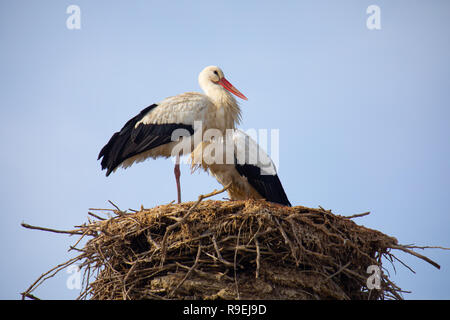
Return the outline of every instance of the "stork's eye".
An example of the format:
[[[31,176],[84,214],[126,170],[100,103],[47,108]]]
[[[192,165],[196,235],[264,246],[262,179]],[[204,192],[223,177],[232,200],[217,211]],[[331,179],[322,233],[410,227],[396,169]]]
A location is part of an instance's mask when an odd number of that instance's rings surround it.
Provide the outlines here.
[[[218,76],[218,73],[216,69],[214,72],[214,74]]]

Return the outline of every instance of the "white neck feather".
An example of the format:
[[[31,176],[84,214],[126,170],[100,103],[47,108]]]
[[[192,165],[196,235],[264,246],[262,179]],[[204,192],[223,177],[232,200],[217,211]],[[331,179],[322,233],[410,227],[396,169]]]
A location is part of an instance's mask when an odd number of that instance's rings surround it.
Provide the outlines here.
[[[235,98],[225,89],[220,85],[212,82],[205,79],[200,78],[199,81],[200,86],[205,93],[212,101],[218,109],[223,108],[224,113],[229,120],[233,123],[233,130],[236,125],[240,124],[241,120],[241,110]]]

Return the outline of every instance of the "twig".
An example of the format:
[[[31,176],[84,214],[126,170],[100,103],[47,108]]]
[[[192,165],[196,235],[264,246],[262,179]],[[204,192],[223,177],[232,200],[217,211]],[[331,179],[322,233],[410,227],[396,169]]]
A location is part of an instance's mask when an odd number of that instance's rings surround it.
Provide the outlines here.
[[[409,269],[412,273],[416,274],[416,272],[410,267],[405,263],[397,257],[395,255],[391,254],[392,257],[398,261],[405,267]]]
[[[84,233],[83,231],[79,230],[59,230],[42,227],[34,226],[21,222],[21,226],[28,229],[38,230],[56,233],[64,234],[68,234],[83,235]]]
[[[88,214],[98,219],[99,220],[103,221],[106,220],[106,219],[99,216],[91,212],[88,212]]]
[[[30,293],[23,293],[23,295],[22,293],[23,297],[29,298],[33,300],[40,300],[39,298],[35,296]]]
[[[415,256],[429,263],[438,269],[440,269],[440,265],[435,262],[427,257],[417,253],[403,246],[399,245],[391,245],[391,248],[396,249],[398,249]]]
[[[126,213],[126,211],[122,211],[119,207],[110,200],[107,201],[116,208],[118,212],[115,212],[119,215],[127,214]]]
[[[222,193],[228,189],[231,185],[231,183],[219,191],[215,190],[212,192],[208,194],[199,196],[197,202],[192,206],[191,206],[186,214],[182,219],[175,223],[167,227],[167,228],[163,237],[161,247],[161,258],[160,267],[164,264],[166,253],[167,248],[166,244],[168,235],[171,231],[179,226],[184,223],[194,210],[200,203],[201,201],[205,199],[216,195]]]
[[[227,266],[234,266],[234,264],[230,262],[229,262],[223,258],[218,247],[214,233],[211,238],[212,238],[213,245],[217,254],[218,258],[219,261],[223,263]]]
[[[147,235],[147,240],[154,246],[156,247],[154,248],[160,249],[160,247],[158,243],[153,239],[150,232],[147,232],[146,237]]]
[[[134,270],[138,264],[138,261],[136,261],[131,267],[127,273],[126,274],[123,280],[123,293],[122,295],[125,301],[129,297],[128,293],[130,292],[134,285],[133,283],[127,291],[126,288],[126,283],[130,275]]]
[[[171,297],[181,286],[186,280],[195,268],[197,267],[201,253],[201,244],[199,244],[198,249],[198,250],[195,261],[191,268],[188,271],[184,277],[177,286],[177,287],[172,290],[169,294],[169,297]]]
[[[403,245],[403,247],[408,248],[426,249],[435,249],[450,250],[450,248],[439,246],[423,246],[407,245]]]
[[[324,283],[337,275],[346,269],[351,263],[351,261],[349,262],[343,266],[336,272],[329,276],[321,282]]]
[[[392,295],[398,300],[403,300],[403,297],[399,294],[398,294],[397,290],[400,291],[400,288],[397,286],[390,280],[386,277],[383,277],[384,279],[394,290],[389,290]]]
[[[351,219],[353,218],[365,216],[370,214],[372,212],[363,212],[365,213],[356,214],[349,216],[343,216],[343,218],[347,219]]]
[[[30,297],[31,292],[37,288],[38,287],[47,279],[52,277],[61,270],[75,262],[80,260],[86,256],[85,253],[82,254],[63,263],[58,265],[57,266],[42,274],[25,292],[21,293],[23,301],[26,297]],[[52,274],[50,273],[55,272]],[[46,276],[49,275],[48,277]]]
[[[288,237],[285,231],[282,227],[280,223],[276,217],[274,219],[278,226],[279,230],[282,235],[284,239],[286,244],[288,244],[291,250],[291,254],[295,261],[297,266],[299,265],[299,262],[297,257],[295,254],[296,251],[294,246],[291,241]]]
[[[67,251],[70,251],[75,248],[76,248],[76,247],[81,241],[84,237],[86,235],[88,235],[88,233],[93,233],[88,229],[86,229],[81,236],[74,245],[72,245],[70,249]]]
[[[323,208],[323,207],[319,205],[318,207],[324,212],[326,213],[330,213],[331,215],[332,211],[331,209],[327,210]]]
[[[256,259],[256,273],[255,277],[256,279],[259,278],[260,264],[260,248],[258,238],[256,234],[255,235],[254,240],[256,247],[257,254]]]
[[[238,235],[236,240],[236,244],[234,252],[234,278],[237,296],[237,300],[240,300],[240,296],[239,291],[237,277],[237,253],[239,246],[239,241],[240,237],[241,229],[245,221],[246,220],[243,220],[240,226],[238,231]]]
[[[75,246],[71,245],[70,244],[68,251],[70,251],[74,250],[78,252],[86,252],[82,249],[76,248]]]

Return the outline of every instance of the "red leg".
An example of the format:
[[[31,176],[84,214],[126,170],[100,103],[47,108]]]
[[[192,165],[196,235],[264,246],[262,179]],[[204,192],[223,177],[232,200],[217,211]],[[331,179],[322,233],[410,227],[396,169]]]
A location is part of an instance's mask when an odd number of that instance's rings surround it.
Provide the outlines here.
[[[178,203],[181,203],[181,195],[180,178],[180,172],[179,159],[179,155],[177,155],[176,160],[175,169],[174,167],[174,172],[176,180],[177,188],[177,197]]]

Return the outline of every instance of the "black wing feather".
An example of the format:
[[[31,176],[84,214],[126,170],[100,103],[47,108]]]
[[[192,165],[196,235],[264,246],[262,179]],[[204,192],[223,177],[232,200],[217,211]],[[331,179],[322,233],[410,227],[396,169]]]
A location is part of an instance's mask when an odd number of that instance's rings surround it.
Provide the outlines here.
[[[251,186],[263,197],[268,201],[288,206],[292,206],[289,201],[277,174],[273,175],[261,175],[261,169],[257,166],[249,164],[238,164],[236,159],[235,163],[235,167],[238,172],[241,176],[246,177]]]
[[[107,169],[106,177],[124,161],[132,157],[141,153],[165,144],[172,142],[172,132],[177,129],[182,128],[188,130],[192,136],[194,131],[192,125],[178,124],[141,124],[135,129],[135,125],[149,112],[158,105],[154,104],[142,110],[138,115],[128,121],[119,132],[114,133],[110,140],[101,150],[99,154],[98,159],[102,158],[101,165],[102,169]]]

